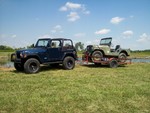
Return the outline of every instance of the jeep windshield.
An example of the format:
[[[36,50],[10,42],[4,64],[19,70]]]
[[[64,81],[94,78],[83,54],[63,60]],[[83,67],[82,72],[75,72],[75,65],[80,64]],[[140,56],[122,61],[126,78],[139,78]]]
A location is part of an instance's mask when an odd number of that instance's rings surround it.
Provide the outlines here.
[[[39,39],[37,43],[36,42],[36,47],[48,47],[49,43],[49,39]]]
[[[111,45],[112,38],[103,38],[102,40],[101,38],[100,45]]]

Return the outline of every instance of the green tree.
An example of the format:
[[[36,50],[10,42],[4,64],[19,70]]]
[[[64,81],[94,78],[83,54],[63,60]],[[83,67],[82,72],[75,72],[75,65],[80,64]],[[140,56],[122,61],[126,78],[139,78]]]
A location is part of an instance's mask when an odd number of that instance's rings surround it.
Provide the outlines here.
[[[33,48],[34,46],[34,44],[29,45],[31,46],[27,46],[27,48]]]
[[[10,46],[0,45],[0,50],[13,50],[13,48],[9,47]]]
[[[75,45],[75,49],[78,51],[82,51],[84,48],[84,44],[81,42],[77,42]]]

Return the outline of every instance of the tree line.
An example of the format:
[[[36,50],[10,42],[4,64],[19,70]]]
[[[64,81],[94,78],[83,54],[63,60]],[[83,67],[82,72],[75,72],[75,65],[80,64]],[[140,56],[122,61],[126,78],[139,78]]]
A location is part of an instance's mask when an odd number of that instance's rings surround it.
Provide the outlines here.
[[[26,47],[20,48],[13,48],[9,46],[4,45],[0,45],[0,50],[3,51],[13,51],[21,49],[32,48],[34,47],[34,44],[32,44]],[[76,44],[75,42],[75,49],[78,51],[83,51],[85,49],[84,45],[85,44],[81,42],[77,42]],[[150,49],[146,49],[148,50],[133,50],[135,51],[131,50],[131,52],[150,52]]]
[[[9,46],[4,45],[0,45],[0,50],[8,50],[12,51],[21,49],[32,48],[34,47],[34,44],[32,44],[26,47],[14,48],[13,48]],[[84,44],[82,42],[79,42],[75,43],[75,49],[78,51],[83,51],[84,49]]]

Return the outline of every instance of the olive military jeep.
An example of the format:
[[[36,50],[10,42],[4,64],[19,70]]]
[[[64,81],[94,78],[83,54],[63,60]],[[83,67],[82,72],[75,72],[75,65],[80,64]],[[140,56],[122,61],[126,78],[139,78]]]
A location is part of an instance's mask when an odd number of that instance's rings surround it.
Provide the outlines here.
[[[68,39],[59,38],[55,39],[46,38],[44,39],[39,39],[36,44],[34,48],[29,49],[21,50],[16,51],[16,53],[11,54],[11,61],[14,62],[14,66],[17,71],[24,71],[27,73],[37,73],[40,69],[40,64],[44,64],[57,65],[62,64],[64,68],[69,70],[74,68],[75,66],[75,61],[77,58],[77,53],[73,45],[73,44],[72,40]]]
[[[121,45],[116,45],[116,48],[115,49],[111,49],[112,43],[112,39],[110,36],[109,38],[105,38],[101,39],[100,44],[101,45],[88,45],[84,53],[83,54],[83,58],[81,59],[85,59],[87,55],[91,57],[87,57],[89,58],[88,61],[93,62],[96,64],[98,64],[97,62],[101,61],[105,58],[116,58],[120,59],[120,62],[125,62],[126,60],[124,59],[128,58],[126,57],[130,55],[130,49],[123,49],[119,46]]]

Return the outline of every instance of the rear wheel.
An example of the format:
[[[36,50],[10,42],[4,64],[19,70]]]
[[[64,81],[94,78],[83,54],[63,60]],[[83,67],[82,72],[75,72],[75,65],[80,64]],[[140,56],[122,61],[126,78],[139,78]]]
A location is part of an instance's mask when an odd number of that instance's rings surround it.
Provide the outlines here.
[[[34,58],[31,58],[29,59],[25,62],[24,67],[25,72],[30,74],[37,73],[40,69],[40,64],[38,60]]]
[[[103,56],[102,52],[100,51],[94,51],[92,54],[92,61],[95,62],[101,61],[101,60]]]
[[[23,71],[24,69],[23,65],[20,63],[14,63],[14,66],[17,71]]]
[[[63,61],[63,65],[64,69],[69,70],[73,69],[75,66],[75,59],[72,57],[69,56],[65,57]]]
[[[127,57],[125,53],[120,53],[119,56],[119,62],[123,62],[122,63],[126,62],[126,59]]]

